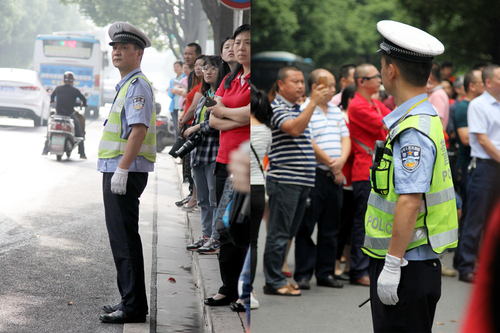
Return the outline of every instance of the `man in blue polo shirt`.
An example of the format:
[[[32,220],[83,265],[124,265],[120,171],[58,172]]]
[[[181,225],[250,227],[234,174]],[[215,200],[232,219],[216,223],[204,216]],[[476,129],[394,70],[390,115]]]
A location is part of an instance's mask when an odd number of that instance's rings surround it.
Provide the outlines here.
[[[495,194],[500,184],[500,117],[500,71],[499,65],[491,65],[484,68],[482,78],[485,88],[483,94],[471,101],[468,108],[467,115],[469,134],[469,143],[471,150],[471,155],[477,166],[470,176],[468,183],[466,202],[466,209],[464,217],[458,256],[459,280],[471,283],[474,278],[475,261],[479,248],[481,236],[489,209],[494,205]]]
[[[314,271],[318,285],[335,288],[343,288],[342,284],[335,279],[335,264],[337,245],[337,238],[340,227],[344,177],[342,173],[342,169],[349,155],[351,144],[348,130],[340,109],[335,105],[328,102],[335,93],[335,78],[329,71],[322,69],[315,69],[310,75],[308,82],[310,89],[314,90],[318,86],[320,77],[326,77],[328,93],[324,100],[316,106],[309,124],[316,161],[316,169],[315,186],[309,193],[310,202],[296,236],[295,257],[296,268],[294,274],[294,278],[300,289],[310,289],[310,280]],[[317,239],[316,245],[311,237],[317,221],[318,226]],[[300,108],[304,110],[310,103],[309,97]]]
[[[278,74],[278,82],[279,92],[272,104],[274,114],[272,120],[272,133],[273,139],[269,155],[270,168],[267,177],[267,190],[269,197],[269,218],[264,258],[264,269],[266,282],[263,293],[275,295],[300,296],[300,291],[288,284],[285,276],[282,271],[288,241],[294,237],[301,222],[305,211],[307,198],[310,188],[314,186],[316,164],[308,125],[315,108],[328,95],[328,90],[325,86],[321,85],[312,91],[309,105],[302,112],[296,102],[304,93],[305,89],[304,74],[297,68],[290,65],[281,69]]]

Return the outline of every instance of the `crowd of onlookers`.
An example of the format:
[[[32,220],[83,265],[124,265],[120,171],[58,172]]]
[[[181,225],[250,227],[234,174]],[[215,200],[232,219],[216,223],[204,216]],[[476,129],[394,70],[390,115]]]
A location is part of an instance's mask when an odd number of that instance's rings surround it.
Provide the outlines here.
[[[365,235],[365,214],[370,190],[370,169],[376,140],[385,140],[389,130],[382,120],[396,107],[394,98],[385,93],[379,71],[373,64],[344,64],[337,79],[330,71],[321,68],[305,74],[295,66],[281,67],[276,82],[270,92],[262,92],[250,84],[250,27],[244,24],[222,43],[219,55],[203,55],[198,43],[188,44],[184,51],[184,62],[176,61],[174,67],[177,77],[172,79],[168,91],[173,100],[170,109],[180,137],[193,140],[193,135],[200,134],[195,149],[183,158],[184,180],[190,183],[190,195],[177,204],[188,212],[199,208],[201,212],[202,235],[186,248],[204,254],[218,253],[222,286],[216,295],[205,300],[206,305],[229,305],[233,311],[243,311],[244,307],[237,290],[238,278],[250,247],[250,284],[254,282],[258,258],[257,246],[261,220],[265,220],[267,230],[263,261],[265,279],[264,294],[300,297],[302,290],[308,290],[314,275],[318,286],[343,288],[342,280],[354,285],[369,286],[368,259],[362,252]],[[427,86],[428,99],[435,108],[443,126],[450,163],[450,176],[454,180],[459,224],[459,244],[454,256],[453,268],[443,266],[442,275],[455,276],[458,272],[460,281],[472,282],[482,233],[489,210],[492,206],[500,173],[500,119],[495,113],[500,107],[500,66],[481,64],[473,67],[463,75],[455,77],[451,62],[434,62]],[[218,234],[214,222],[227,177],[230,154],[251,137],[250,168],[251,212],[248,246],[238,246]],[[288,266],[290,243],[295,239],[294,268],[292,273]],[[252,291],[250,304],[253,309],[258,307],[257,297]],[[294,284],[286,279],[293,276]],[[312,232],[317,228],[316,240]],[[212,107],[211,100],[218,102]]]
[[[245,24],[236,29],[233,35],[224,39],[220,47],[220,53],[216,55],[204,55],[198,43],[189,43],[184,50],[184,63],[178,60],[173,64],[176,77],[171,80],[168,92],[172,99],[170,109],[176,130],[177,141],[171,151],[172,156],[181,158],[183,169],[183,181],[189,183],[190,194],[176,204],[188,213],[199,208],[201,215],[202,234],[187,246],[187,250],[196,251],[201,254],[218,254],[222,285],[217,294],[204,300],[207,306],[230,305],[236,311],[246,310],[242,301],[238,301],[238,280],[243,267],[249,243],[249,236],[247,242],[238,246],[223,235],[218,233],[215,223],[217,214],[230,172],[229,168],[230,156],[238,150],[241,145],[250,140],[250,63],[251,59],[250,26]],[[186,151],[192,148],[188,154],[181,154],[181,147]],[[249,229],[243,233],[249,234]]]
[[[271,136],[269,149],[264,160],[265,189],[268,199],[266,210],[267,233],[263,260],[265,279],[264,294],[297,296],[309,288],[314,274],[318,286],[342,288],[344,280],[353,285],[369,286],[368,259],[362,252],[365,235],[364,224],[368,198],[371,190],[370,175],[375,140],[386,140],[388,129],[382,120],[396,107],[394,98],[385,94],[379,70],[371,64],[358,64],[347,64],[341,67],[339,76],[340,92],[336,92],[336,81],[333,74],[321,68],[306,74],[292,65],[280,69],[276,83],[268,94],[255,89],[256,109],[267,109],[269,104]],[[428,99],[435,108],[443,126],[450,166],[449,173],[442,177],[453,177],[459,221],[459,244],[454,254],[453,267],[442,266],[442,276],[459,276],[459,280],[471,283],[474,279],[475,265],[488,212],[492,208],[496,198],[497,181],[500,175],[500,118],[496,115],[500,107],[500,68],[496,65],[478,64],[461,76],[454,77],[451,62],[434,62],[427,86]],[[252,144],[264,146],[265,134],[257,131],[252,123]],[[292,274],[287,264],[288,249],[295,238],[294,269]],[[260,221],[252,225],[252,233],[258,231]],[[316,240],[311,238],[316,227]],[[293,276],[295,284],[286,279]],[[265,154],[264,150],[258,154],[259,158]],[[442,147],[435,147],[436,151],[441,151]],[[261,173],[256,171],[255,178]]]

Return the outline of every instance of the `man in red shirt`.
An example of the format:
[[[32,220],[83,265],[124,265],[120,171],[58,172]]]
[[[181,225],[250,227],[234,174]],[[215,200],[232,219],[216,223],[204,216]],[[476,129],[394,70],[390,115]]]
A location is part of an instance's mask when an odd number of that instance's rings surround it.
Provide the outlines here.
[[[370,282],[368,275],[369,258],[363,255],[361,248],[364,242],[365,231],[364,226],[364,220],[368,199],[371,189],[369,178],[375,140],[385,140],[387,133],[387,127],[383,124],[382,119],[391,112],[381,101],[371,98],[372,95],[378,92],[381,84],[381,76],[376,67],[370,64],[362,64],[356,67],[354,75],[357,91],[348,108],[348,112],[350,127],[350,132],[354,154],[352,173],[353,193],[356,207],[352,231],[351,252],[350,284],[368,286]]]

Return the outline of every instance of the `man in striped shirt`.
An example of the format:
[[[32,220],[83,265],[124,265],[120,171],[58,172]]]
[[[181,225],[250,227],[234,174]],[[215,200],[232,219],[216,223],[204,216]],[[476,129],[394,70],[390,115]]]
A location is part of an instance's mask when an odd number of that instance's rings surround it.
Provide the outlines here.
[[[328,90],[323,84],[312,91],[309,105],[302,112],[296,102],[304,93],[305,89],[304,74],[297,68],[290,65],[281,69],[278,75],[278,82],[279,92],[272,104],[274,114],[272,120],[273,129],[272,134],[273,138],[269,156],[270,168],[267,177],[267,190],[269,197],[269,206],[270,210],[264,258],[264,268],[266,279],[265,294],[296,296],[300,296],[300,291],[289,285],[282,271],[288,241],[294,237],[304,215],[308,193],[311,187],[314,187],[316,164],[308,124],[316,106],[329,96]]]
[[[322,69],[316,69],[310,75],[308,82],[311,91],[318,86],[320,77],[326,77],[328,94],[326,98],[317,105],[311,118],[309,125],[316,162],[315,186],[309,193],[310,202],[296,236],[295,257],[296,268],[294,274],[294,278],[301,289],[310,289],[310,279],[315,272],[318,287],[323,286],[335,288],[343,288],[342,284],[335,279],[335,265],[337,246],[337,238],[340,227],[344,177],[342,173],[342,169],[350,153],[351,144],[348,130],[340,109],[335,105],[327,103],[335,93],[335,78],[329,71]],[[316,223],[318,223],[317,241],[315,245],[311,237]],[[309,104],[309,99],[300,107],[304,110]]]

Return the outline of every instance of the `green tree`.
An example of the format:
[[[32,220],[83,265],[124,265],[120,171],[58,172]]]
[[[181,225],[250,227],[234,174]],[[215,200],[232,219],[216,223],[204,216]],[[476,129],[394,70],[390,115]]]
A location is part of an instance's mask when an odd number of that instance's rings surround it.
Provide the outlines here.
[[[445,46],[445,53],[435,59],[440,60],[452,60],[458,68],[464,71],[471,68],[475,63],[485,61],[500,64],[500,18],[498,14],[500,10],[500,1],[471,0],[439,1],[425,1],[399,0],[409,13],[407,23],[412,23],[418,27],[427,31],[437,37]]]
[[[202,7],[199,0],[123,0],[119,1],[99,0],[60,0],[64,3],[73,3],[78,4],[81,12],[92,20],[97,26],[105,26],[117,21],[126,21],[144,30],[152,41],[155,48],[161,49],[168,43],[177,58],[180,58],[179,47],[182,51],[186,44],[196,40],[198,30],[200,14]]]
[[[144,29],[152,41],[155,48],[161,49],[168,44],[177,58],[182,58],[182,51],[187,44],[197,40],[200,24],[200,14],[204,11],[209,19],[213,32],[215,50],[220,45],[222,37],[226,35],[228,30],[232,32],[232,11],[228,12],[223,10],[219,1],[209,0],[123,0],[119,1],[101,0],[60,0],[64,3],[77,3],[82,13],[93,20],[96,25],[105,26],[116,21],[127,21],[136,26]],[[221,15],[231,15],[231,20],[224,20]]]
[[[58,3],[57,0],[0,0],[0,9],[3,19],[0,29],[0,67],[14,67],[29,68],[33,60],[34,44],[37,34],[49,34],[55,31],[74,30],[87,30],[88,26],[83,22],[77,11],[75,6],[64,6]]]
[[[310,0],[306,2],[299,0],[252,0],[252,40],[254,53],[265,51],[287,51],[314,60],[317,67],[324,67],[336,74],[336,70],[344,63],[355,63],[366,62],[377,63],[380,58],[375,52],[378,48],[381,38],[376,29],[376,23],[383,19],[395,19],[402,16],[403,11],[398,0],[372,0],[368,1],[358,0]]]
[[[254,0],[252,3],[252,48],[255,53],[263,51],[286,51],[293,52],[296,48],[296,42],[292,36],[300,27],[296,12],[293,8],[295,0]]]

